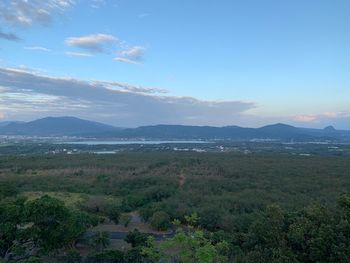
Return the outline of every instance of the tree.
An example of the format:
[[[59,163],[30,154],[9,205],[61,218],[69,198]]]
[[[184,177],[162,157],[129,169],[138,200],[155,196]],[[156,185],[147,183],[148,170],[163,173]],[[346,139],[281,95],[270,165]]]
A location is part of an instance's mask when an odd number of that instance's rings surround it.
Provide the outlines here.
[[[108,250],[102,252],[91,254],[87,257],[86,262],[87,263],[124,263],[124,254],[122,251],[116,250]]]
[[[201,263],[224,262],[228,261],[227,255],[221,255],[220,252],[222,249],[223,244],[217,245],[213,245],[208,239],[204,237],[204,233],[200,230],[196,230],[192,233],[186,233],[182,230],[179,230],[174,237],[163,242],[160,246],[162,257],[168,261],[166,262],[174,262],[191,263],[195,262]]]
[[[143,259],[141,252],[141,247],[134,247],[130,249],[125,253],[125,255],[124,259],[126,263],[142,263],[144,262]]]
[[[17,262],[19,263],[43,263],[45,262],[41,259],[37,257],[32,256],[27,259],[24,259]]]
[[[98,232],[93,236],[92,240],[92,244],[95,249],[100,252],[104,249],[108,247],[110,245],[110,241],[108,232]]]
[[[247,251],[247,257],[249,262],[295,262],[295,258],[288,245],[285,229],[287,228],[285,215],[282,209],[277,206],[273,205],[268,207],[265,211],[257,215],[256,221],[251,225],[245,238],[244,246]]]
[[[141,254],[143,258],[147,260],[147,262],[158,262],[160,258],[160,255],[158,250],[157,250],[154,238],[155,237],[149,236],[145,244],[141,249]]]
[[[114,222],[116,224],[120,223],[119,222],[119,220],[121,212],[119,207],[115,205],[111,205],[107,207],[107,212],[108,218]]]
[[[4,204],[0,204],[0,256],[4,258],[6,263],[14,254],[15,249],[20,245],[19,241],[22,237],[24,232],[23,228],[17,227],[22,225],[26,222],[24,212],[24,202],[17,202],[19,203]]]
[[[1,182],[0,187],[0,199],[4,199],[3,198],[16,196],[18,193],[18,191],[14,184],[5,182]]]
[[[211,231],[213,231],[219,228],[224,211],[223,212],[220,208],[216,207],[208,206],[210,207],[204,207],[200,214],[199,222],[202,227]]]
[[[127,237],[125,239],[126,242],[131,244],[132,248],[132,249],[128,251],[125,255],[125,261],[128,262],[132,263],[137,262],[147,262],[151,263],[154,262],[158,262],[159,258],[159,253],[155,245],[154,239],[153,237],[146,234],[140,232],[136,229],[133,231],[128,233]]]
[[[126,227],[128,226],[131,221],[131,217],[132,218],[129,214],[122,214],[120,217],[119,222],[120,220],[120,223]]]
[[[64,259],[66,263],[80,263],[82,260],[82,258],[80,254],[77,250],[69,250],[65,256]]]
[[[146,243],[148,239],[148,235],[140,232],[138,229],[134,229],[134,230],[129,232],[125,239],[125,242],[130,243],[132,247],[137,247],[146,245]]]
[[[51,197],[46,195],[36,200],[29,202],[26,208],[27,213],[28,217],[28,221],[32,223],[32,227],[28,228],[28,232],[34,239],[35,245],[47,252],[64,246],[66,243],[65,235],[66,236],[71,217],[70,211],[64,206],[63,202]]]
[[[184,217],[188,226],[193,227],[197,227],[198,225],[198,223],[200,219],[197,213],[195,212],[190,215],[185,215]]]
[[[165,212],[159,211],[161,212],[155,212],[151,218],[150,221],[151,226],[156,229],[159,230],[163,231],[168,229],[170,227],[171,223],[169,215]]]
[[[83,212],[71,211],[71,218],[67,223],[67,229],[65,234],[66,246],[70,246],[71,249],[74,249],[76,242],[81,240],[84,239],[84,235],[89,227],[98,225],[98,219],[96,216]]]
[[[62,202],[46,195],[38,199],[27,202],[23,200],[19,200],[10,204],[0,205],[0,252],[6,262],[12,259],[28,261],[30,257],[48,253],[64,247],[74,247],[75,241],[83,235],[91,224],[89,217],[83,216],[77,212],[73,212],[64,206]]]

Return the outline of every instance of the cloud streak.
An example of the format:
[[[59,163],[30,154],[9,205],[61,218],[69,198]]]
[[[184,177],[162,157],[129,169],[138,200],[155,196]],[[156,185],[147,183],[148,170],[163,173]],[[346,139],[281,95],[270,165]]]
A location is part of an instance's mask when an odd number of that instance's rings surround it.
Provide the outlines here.
[[[168,90],[164,89],[157,88],[153,88],[138,86],[127,84],[128,83],[105,81],[93,81],[92,83],[99,85],[103,85],[103,86],[108,89],[115,90],[117,87],[117,90],[122,91],[135,93],[150,94],[164,94],[168,93]]]
[[[76,37],[71,37],[66,39],[65,42],[68,46],[71,46],[80,48],[93,53],[102,53],[106,51],[106,44],[110,43],[114,43],[118,41],[119,40],[115,37],[111,35],[105,34],[94,34],[96,35],[91,35]]]
[[[0,39],[4,39],[10,41],[19,41],[21,40],[16,34],[12,33],[7,33],[2,31],[0,27]]]
[[[85,53],[69,51],[65,54],[70,56],[85,57],[89,54],[106,53],[115,52],[119,54],[112,60],[124,63],[133,64],[142,64],[145,51],[145,48],[141,46],[129,46],[123,41],[121,41],[116,37],[112,35],[99,33],[100,34],[94,34],[76,37],[70,37],[65,40],[65,44],[68,46],[82,49]]]
[[[38,46],[32,46],[28,47],[23,48],[27,50],[38,51],[47,52],[51,52],[51,50],[47,48]]]
[[[210,101],[200,100],[190,97],[184,97],[164,96],[154,89],[133,86],[117,82],[86,81],[77,79],[47,76],[30,71],[5,68],[0,68],[0,87],[3,87],[0,98],[0,112],[5,113],[8,119],[32,119],[50,115],[54,116],[65,115],[72,115],[113,124],[117,126],[127,126],[131,127],[140,125],[161,124],[222,125],[232,124],[243,118],[246,111],[255,107],[255,103],[239,101]]]
[[[139,64],[142,62],[145,50],[145,48],[140,46],[135,46],[122,50],[119,55],[119,56],[114,59],[116,61],[132,64]]]
[[[65,55],[73,57],[92,57],[92,54],[79,52],[71,52],[67,51],[66,53],[65,51]]]

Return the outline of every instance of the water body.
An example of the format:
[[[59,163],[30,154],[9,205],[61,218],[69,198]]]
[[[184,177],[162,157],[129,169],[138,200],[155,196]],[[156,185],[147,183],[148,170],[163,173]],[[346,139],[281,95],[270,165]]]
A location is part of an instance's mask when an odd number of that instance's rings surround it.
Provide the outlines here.
[[[152,140],[142,141],[97,141],[92,140],[88,141],[71,141],[60,143],[63,144],[86,145],[134,145],[149,145],[170,144],[206,144],[211,142],[205,141],[199,141],[195,140],[187,141],[189,140],[180,141],[182,140],[170,141],[156,141]]]

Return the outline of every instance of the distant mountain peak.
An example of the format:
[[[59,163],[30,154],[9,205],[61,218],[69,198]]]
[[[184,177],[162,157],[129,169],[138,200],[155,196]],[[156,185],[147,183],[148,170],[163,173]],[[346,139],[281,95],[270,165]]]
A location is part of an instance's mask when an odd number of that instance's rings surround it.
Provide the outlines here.
[[[287,130],[292,129],[298,129],[295,127],[287,124],[281,123],[278,123],[274,124],[261,127],[260,129],[265,130],[269,130],[273,129],[275,130],[279,130],[283,129],[284,130],[289,129]]]
[[[334,128],[335,127],[331,125],[326,127],[325,126],[324,131],[330,132],[333,132],[337,130]]]

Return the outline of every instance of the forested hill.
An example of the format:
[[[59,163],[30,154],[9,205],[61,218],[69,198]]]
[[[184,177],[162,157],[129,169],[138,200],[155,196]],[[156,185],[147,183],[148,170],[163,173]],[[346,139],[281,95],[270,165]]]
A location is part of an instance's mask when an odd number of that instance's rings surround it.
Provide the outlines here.
[[[72,136],[77,135],[84,136],[84,135],[88,136],[92,134],[100,134],[104,132],[113,132],[118,131],[118,128],[108,125],[96,122],[88,121],[73,117],[48,117],[46,118],[40,119],[29,122],[8,122],[4,125],[0,125],[0,134],[5,135],[15,135],[38,136]]]
[[[103,138],[118,138],[133,139],[137,138],[148,139],[164,139],[169,140],[178,139],[189,140],[193,139],[214,140],[246,140],[259,139],[263,140],[306,141],[350,141],[350,131],[345,131],[337,130],[333,127],[329,126],[323,129],[315,129],[299,128],[280,123],[259,128],[245,128],[237,126],[214,127],[210,126],[161,125],[145,126],[134,128],[119,128],[108,125],[76,118],[72,117],[48,117],[41,119],[24,123],[13,122],[3,123],[0,126],[0,135],[46,136],[77,136]]]

